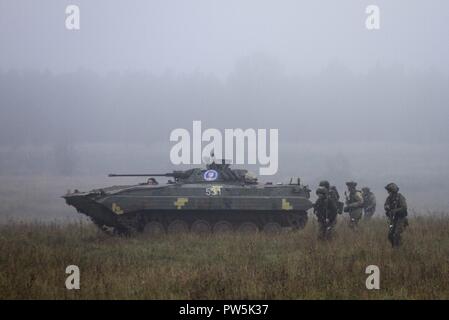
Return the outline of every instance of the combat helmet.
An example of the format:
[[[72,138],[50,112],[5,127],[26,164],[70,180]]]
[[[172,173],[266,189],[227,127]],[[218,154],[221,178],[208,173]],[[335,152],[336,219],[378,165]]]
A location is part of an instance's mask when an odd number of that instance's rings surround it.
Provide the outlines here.
[[[361,190],[365,193],[370,192],[370,188],[368,187],[363,187]]]
[[[319,186],[322,187],[326,187],[324,188],[328,189],[330,188],[330,184],[329,181],[325,180],[321,180],[323,181],[320,181]]]
[[[328,190],[324,187],[321,186],[317,188],[316,193],[318,195],[320,195],[321,194],[326,196],[328,194]]]
[[[385,186],[385,189],[389,192],[397,192],[399,191],[399,187],[394,183],[389,183],[389,184]]]
[[[354,187],[354,189],[357,185],[357,182],[352,181],[348,181],[347,183],[346,181],[346,185],[349,187]]]

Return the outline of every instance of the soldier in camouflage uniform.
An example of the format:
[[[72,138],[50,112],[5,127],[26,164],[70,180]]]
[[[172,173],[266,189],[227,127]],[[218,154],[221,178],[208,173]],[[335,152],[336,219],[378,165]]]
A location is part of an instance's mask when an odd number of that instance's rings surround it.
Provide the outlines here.
[[[330,193],[335,200],[337,207],[337,212],[338,214],[342,214],[343,212],[344,203],[340,201],[340,196],[336,187],[337,186],[331,186],[330,189]]]
[[[330,186],[330,183],[326,180],[324,180],[319,183],[320,188],[321,187],[325,187],[328,192],[329,198],[333,200],[334,201],[337,208],[337,213],[340,214],[342,213],[343,209],[343,203],[339,201],[340,197],[340,196],[336,187],[334,186]]]
[[[323,240],[329,240],[332,235],[332,231],[336,221],[337,212],[337,208],[334,201],[330,198],[328,190],[324,187],[319,187],[316,191],[318,198],[315,203],[313,208],[316,215],[318,219],[319,227],[318,239]]]
[[[368,220],[369,219],[374,215],[376,208],[376,198],[374,194],[369,190],[371,189],[367,187],[362,188],[363,204],[364,214],[364,218]]]
[[[348,212],[350,217],[349,226],[351,229],[355,229],[357,227],[358,223],[362,216],[363,201],[362,192],[356,189],[357,183],[352,181],[346,183],[348,190],[349,194],[345,192],[346,200],[345,205],[344,212]]]
[[[401,235],[402,233],[408,225],[407,216],[407,207],[406,200],[404,196],[398,192],[399,190],[398,186],[394,183],[390,183],[384,188],[388,191],[389,195],[386,200],[384,206],[386,214],[389,220],[389,231],[388,238],[392,246],[396,247],[401,245]]]

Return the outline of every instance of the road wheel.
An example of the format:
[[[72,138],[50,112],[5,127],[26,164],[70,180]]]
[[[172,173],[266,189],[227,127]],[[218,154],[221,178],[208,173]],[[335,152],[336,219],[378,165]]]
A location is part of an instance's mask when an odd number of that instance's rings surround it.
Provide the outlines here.
[[[202,220],[197,220],[192,224],[191,229],[191,230],[193,233],[200,234],[208,234],[211,232],[211,228],[210,224],[206,221]]]
[[[269,222],[265,224],[263,228],[263,231],[268,234],[277,234],[281,233],[282,229],[282,228],[279,223],[273,222]]]
[[[160,223],[156,221],[151,221],[147,223],[144,228],[144,233],[151,236],[161,236],[166,233],[165,232],[164,226]]]
[[[291,214],[288,216],[287,216],[290,226],[295,230],[299,230],[304,228],[307,223],[308,219],[307,212],[304,211],[299,214]]]
[[[175,220],[171,222],[168,227],[167,230],[169,234],[174,234],[187,233],[188,231],[188,226],[186,222],[182,220]]]
[[[252,234],[257,233],[259,229],[257,225],[255,223],[249,222],[244,222],[239,226],[238,231],[247,234]]]
[[[231,223],[227,221],[220,221],[214,224],[213,232],[219,234],[230,233],[233,231],[233,227]]]

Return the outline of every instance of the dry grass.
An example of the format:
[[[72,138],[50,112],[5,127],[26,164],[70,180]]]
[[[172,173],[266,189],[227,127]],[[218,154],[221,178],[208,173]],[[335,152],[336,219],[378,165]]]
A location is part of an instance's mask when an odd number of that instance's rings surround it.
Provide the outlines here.
[[[278,236],[258,235],[236,235],[203,237],[194,235],[167,236],[157,239],[139,238],[117,238],[104,235],[89,224],[84,223],[67,225],[28,223],[11,223],[0,226],[0,299],[7,299],[248,299],[449,299],[449,218],[441,216],[411,218],[410,227],[406,232],[404,246],[398,249],[392,249],[386,239],[386,222],[379,219],[364,224],[357,234],[350,231],[344,221],[340,221],[335,239],[330,243],[316,241],[316,226],[313,221],[301,232],[287,232]],[[81,290],[68,291],[65,287],[65,267],[71,264],[79,265],[81,272]],[[381,272],[381,289],[370,291],[365,288],[365,267],[372,264],[379,265]]]

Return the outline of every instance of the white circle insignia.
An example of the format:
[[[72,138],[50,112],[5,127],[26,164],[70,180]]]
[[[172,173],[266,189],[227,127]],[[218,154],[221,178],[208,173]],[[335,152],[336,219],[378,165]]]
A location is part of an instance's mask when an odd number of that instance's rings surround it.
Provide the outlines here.
[[[218,172],[215,170],[208,170],[204,172],[203,176],[204,180],[209,181],[213,181],[217,179],[218,177]]]

